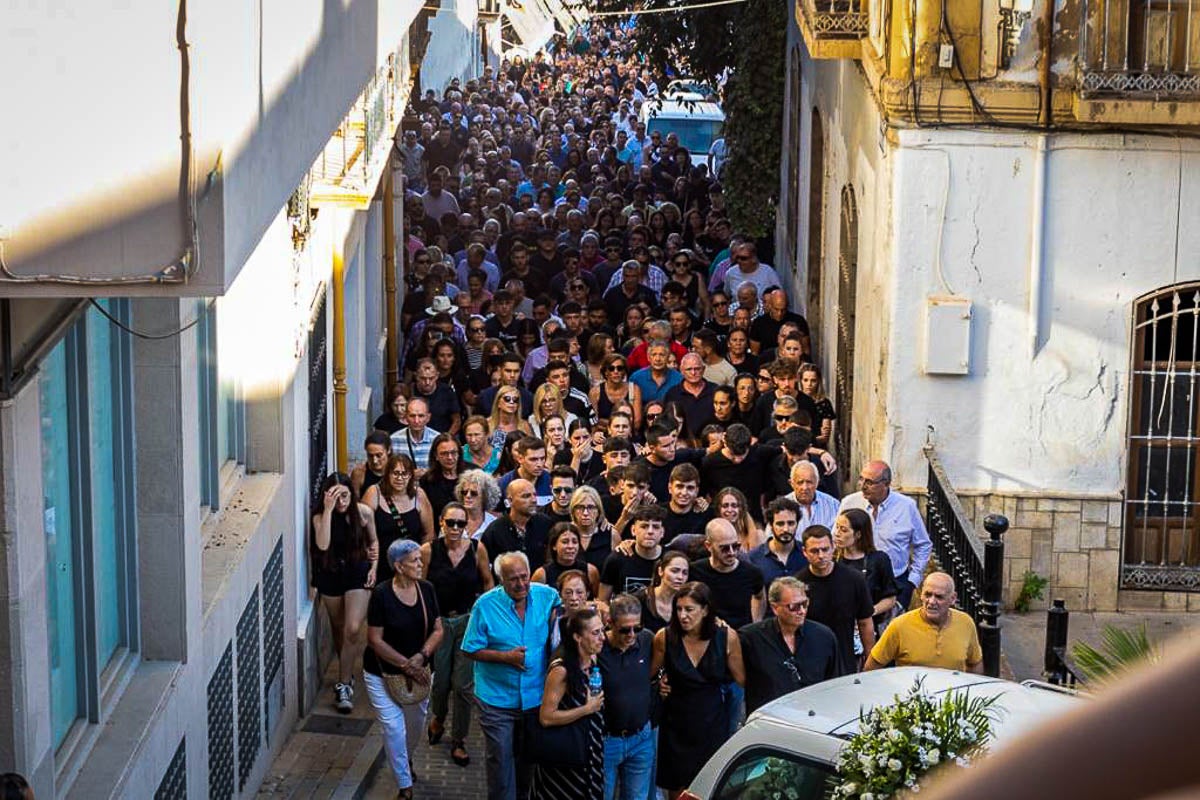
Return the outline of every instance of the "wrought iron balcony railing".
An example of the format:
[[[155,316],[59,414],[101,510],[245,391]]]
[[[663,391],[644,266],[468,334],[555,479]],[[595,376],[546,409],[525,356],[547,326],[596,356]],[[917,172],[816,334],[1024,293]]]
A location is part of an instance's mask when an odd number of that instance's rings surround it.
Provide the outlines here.
[[[867,0],[796,0],[796,17],[811,55],[816,58],[835,58],[856,57],[860,56],[860,40],[869,33],[869,19]]]
[[[1083,0],[1080,36],[1080,90],[1085,95],[1137,95],[1156,98],[1200,97],[1200,0]]]

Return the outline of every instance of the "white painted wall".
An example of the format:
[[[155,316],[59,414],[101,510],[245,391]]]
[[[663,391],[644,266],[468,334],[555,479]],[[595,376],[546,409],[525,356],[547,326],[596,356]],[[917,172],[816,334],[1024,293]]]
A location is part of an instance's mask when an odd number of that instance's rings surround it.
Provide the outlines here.
[[[1163,138],[1071,134],[1051,137],[1048,146],[1044,265],[1036,342],[1032,337],[1030,241],[1035,202],[1032,177],[1037,137],[1008,134],[915,131],[903,133],[896,161],[895,329],[910,345],[891,349],[890,437],[886,447],[909,483],[922,469],[919,447],[930,423],[936,428],[935,441],[957,488],[1115,494],[1124,487],[1131,321],[1134,299],[1150,290],[1200,276],[1200,232],[1185,222],[1200,218],[1200,147]],[[970,375],[963,377],[927,377],[920,370],[920,339],[926,295],[950,289],[974,301]],[[942,245],[942,278],[933,269],[941,204],[946,208]],[[950,167],[947,199],[946,160]]]
[[[0,227],[6,236],[5,261],[18,273],[118,276],[148,273],[179,255],[182,239],[178,207],[181,59],[175,41],[177,4],[132,0],[119,4],[23,4],[9,8],[0,24],[0,73],[21,78],[0,84],[0,106],[22,113],[24,122],[0,128],[0,163],[8,190],[0,194]],[[340,0],[212,0],[188,5],[187,35],[190,63],[190,115],[202,228],[200,273],[183,293],[203,295],[227,289],[271,222],[370,77],[399,44],[422,1]],[[79,293],[80,289],[0,285],[4,294]]]
[[[820,110],[826,130],[822,326],[814,332],[831,394],[834,374],[840,191],[845,184],[854,186],[860,215],[853,452],[840,457],[851,471],[866,457],[881,457],[892,463],[901,486],[923,486],[926,468],[921,452],[929,428],[956,489],[1114,495],[1124,487],[1131,321],[1134,300],[1150,290],[1200,277],[1200,231],[1187,223],[1200,217],[1200,144],[1161,137],[1066,133],[1048,139],[1041,303],[1031,314],[1030,246],[1035,205],[1033,182],[1037,135],[960,130],[902,130],[888,143],[865,82],[855,65],[844,60],[813,61],[804,54],[801,101]],[[973,301],[970,373],[957,378],[923,373],[927,297],[934,294],[958,294]],[[808,201],[810,116],[806,113],[800,154],[804,184],[799,211],[802,243],[808,241]]]

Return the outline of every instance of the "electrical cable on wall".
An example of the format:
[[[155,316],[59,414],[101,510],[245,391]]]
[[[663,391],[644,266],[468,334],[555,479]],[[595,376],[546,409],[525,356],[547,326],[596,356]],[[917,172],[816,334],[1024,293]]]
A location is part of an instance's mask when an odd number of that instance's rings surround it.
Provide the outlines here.
[[[91,306],[101,313],[111,324],[136,338],[152,341],[165,340],[180,335],[198,324],[211,310],[215,304],[217,298],[213,297],[206,304],[204,309],[196,315],[194,319],[175,330],[159,334],[146,333],[132,328],[115,317],[94,298],[88,299]]]

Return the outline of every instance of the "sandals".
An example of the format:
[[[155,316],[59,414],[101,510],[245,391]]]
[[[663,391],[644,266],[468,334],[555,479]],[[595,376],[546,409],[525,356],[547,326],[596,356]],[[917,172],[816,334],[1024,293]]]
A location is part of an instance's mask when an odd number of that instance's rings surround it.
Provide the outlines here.
[[[427,730],[427,734],[428,742],[431,746],[436,745],[442,740],[445,730],[443,723],[435,718],[430,721]]]
[[[451,758],[455,764],[461,767],[467,767],[470,763],[470,757],[466,750],[464,742],[454,742],[451,752]]]

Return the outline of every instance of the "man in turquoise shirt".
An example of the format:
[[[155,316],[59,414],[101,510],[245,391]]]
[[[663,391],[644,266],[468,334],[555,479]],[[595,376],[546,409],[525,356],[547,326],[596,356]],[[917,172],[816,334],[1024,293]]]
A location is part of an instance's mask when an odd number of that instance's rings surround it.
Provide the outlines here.
[[[508,552],[497,557],[495,563],[500,585],[482,595],[475,603],[462,643],[462,651],[474,661],[474,692],[480,713],[479,722],[486,741],[486,771],[489,800],[515,800],[526,793],[518,790],[527,782],[527,772],[519,762],[523,760],[515,747],[523,711],[540,706],[548,660],[548,645],[552,611],[562,603],[557,592],[546,584],[531,584],[528,557],[522,552]]]

